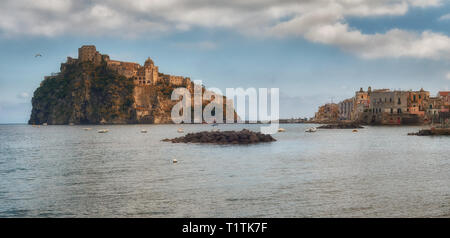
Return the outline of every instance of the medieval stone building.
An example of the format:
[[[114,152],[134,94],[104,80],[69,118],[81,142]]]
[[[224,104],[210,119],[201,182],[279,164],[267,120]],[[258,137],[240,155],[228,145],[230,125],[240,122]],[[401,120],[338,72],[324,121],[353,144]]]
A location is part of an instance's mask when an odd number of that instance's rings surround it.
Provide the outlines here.
[[[151,58],[148,58],[145,62],[143,66],[137,63],[131,62],[126,62],[114,60],[111,60],[109,56],[100,54],[94,45],[85,45],[78,49],[78,59],[68,57],[66,63],[61,64],[61,71],[63,71],[68,64],[73,64],[77,62],[91,62],[95,65],[99,65],[106,62],[107,67],[128,78],[132,78],[136,86],[145,86],[154,85],[160,82],[170,84],[176,86],[188,85],[190,82],[190,78],[159,73],[158,66],[156,66]]]

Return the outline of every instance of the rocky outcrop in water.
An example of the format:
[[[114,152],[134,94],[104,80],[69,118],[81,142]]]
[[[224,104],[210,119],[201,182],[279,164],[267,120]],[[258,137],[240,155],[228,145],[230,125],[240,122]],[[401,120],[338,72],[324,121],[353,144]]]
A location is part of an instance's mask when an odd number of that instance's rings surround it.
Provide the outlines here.
[[[448,136],[450,135],[450,128],[437,128],[433,129],[425,129],[419,130],[419,132],[412,133],[408,133],[408,135],[425,136],[443,135]]]
[[[108,61],[99,57],[95,60],[73,59],[69,57],[68,62],[61,65],[61,72],[45,78],[35,91],[32,101],[32,109],[29,124],[37,125],[46,123],[50,125],[83,124],[136,124],[140,123],[155,124],[172,123],[171,114],[172,107],[179,101],[171,99],[172,91],[178,87],[184,87],[194,96],[194,83],[189,80],[173,81],[170,75],[160,74],[161,79],[150,84],[140,84],[136,77],[126,77],[127,74],[108,65]],[[211,100],[202,100],[202,108],[210,104]],[[226,98],[221,95],[216,95],[223,97],[223,109],[226,113]],[[203,93],[207,90],[201,87]],[[223,113],[224,120],[227,114]],[[236,112],[233,118],[237,119]]]
[[[117,124],[132,123],[136,122],[136,114],[133,107],[134,101],[133,95],[134,85],[132,80],[107,69],[104,65],[100,66],[95,66],[88,63],[81,63],[72,65],[57,75],[46,77],[39,87],[35,90],[32,102],[32,112],[30,117],[29,124],[37,124],[48,123],[49,125],[62,124],[95,124],[106,123]]]
[[[200,132],[196,133],[190,133],[184,136],[172,139],[164,139],[163,141],[167,142],[178,143],[198,143],[221,144],[252,144],[264,142],[270,142],[277,141],[270,135],[268,135],[257,132],[254,132],[244,129],[240,131],[207,132],[209,131]]]
[[[320,126],[317,128],[324,129],[358,129],[365,128],[356,123],[340,123],[338,124],[331,124]]]

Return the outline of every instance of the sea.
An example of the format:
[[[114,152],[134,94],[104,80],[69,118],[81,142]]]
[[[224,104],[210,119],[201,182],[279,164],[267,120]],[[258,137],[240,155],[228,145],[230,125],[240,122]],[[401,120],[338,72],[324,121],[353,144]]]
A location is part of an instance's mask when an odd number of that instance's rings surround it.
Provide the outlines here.
[[[280,124],[287,131],[273,135],[276,142],[246,145],[177,144],[160,140],[181,136],[187,133],[212,130],[211,125],[139,125],[63,126],[0,125],[0,217],[212,217],[402,217],[450,217],[450,137],[407,136],[408,132],[417,132],[421,127],[369,126],[354,132],[350,129],[320,129],[314,133],[304,132],[312,124]],[[259,132],[261,124],[233,124],[217,126],[221,131],[248,129]],[[97,133],[103,129],[108,129],[109,133]],[[177,133],[178,128],[183,128],[185,133]]]

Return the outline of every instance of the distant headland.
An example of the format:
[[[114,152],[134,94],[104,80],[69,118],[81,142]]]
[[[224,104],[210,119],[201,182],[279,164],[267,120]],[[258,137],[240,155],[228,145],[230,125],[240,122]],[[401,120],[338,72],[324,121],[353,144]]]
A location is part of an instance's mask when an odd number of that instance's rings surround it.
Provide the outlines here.
[[[45,76],[40,86],[35,90],[32,101],[32,112],[30,117],[29,124],[45,124],[52,125],[75,124],[134,124],[145,123],[154,124],[172,123],[171,116],[171,109],[178,101],[172,101],[170,97],[174,88],[184,87],[193,93],[194,84],[189,77],[177,76],[161,73],[151,58],[147,59],[143,66],[137,63],[112,60],[108,55],[99,53],[94,45],[85,45],[78,49],[78,58],[67,57],[67,61],[61,64],[60,72],[49,76]],[[202,103],[203,107],[210,102],[204,100]]]

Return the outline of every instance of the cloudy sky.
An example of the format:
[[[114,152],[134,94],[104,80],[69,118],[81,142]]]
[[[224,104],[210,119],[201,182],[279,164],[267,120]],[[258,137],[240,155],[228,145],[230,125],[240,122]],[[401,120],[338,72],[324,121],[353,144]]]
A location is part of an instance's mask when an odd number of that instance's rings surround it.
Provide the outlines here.
[[[100,52],[108,54],[115,59],[143,63],[148,56],[152,57],[162,72],[177,75],[189,76],[195,80],[202,80],[206,86],[221,88],[224,92],[226,87],[275,87],[280,88],[281,117],[312,116],[318,105],[332,101],[336,102],[352,96],[359,87],[417,89],[423,87],[435,94],[440,90],[449,90],[450,80],[450,1],[442,0],[235,0],[136,0],[132,1],[100,0],[1,0],[0,8],[0,123],[27,122],[31,108],[31,96],[45,75],[59,71],[59,65],[68,56],[76,57],[78,47],[84,44],[95,44]],[[35,58],[38,53],[43,56]]]

